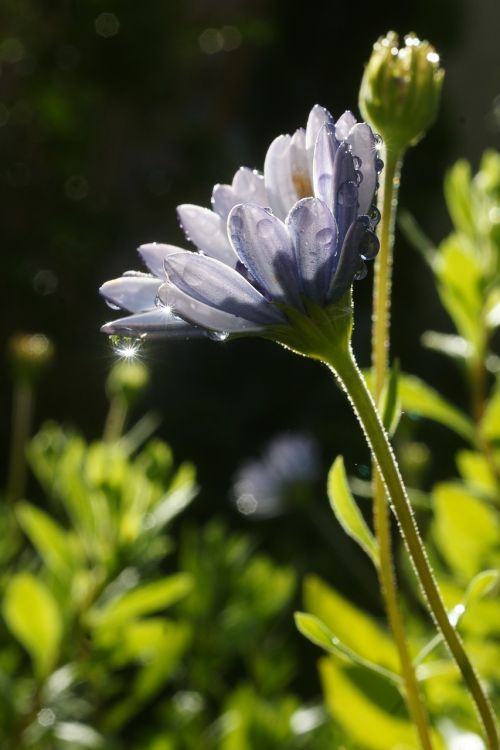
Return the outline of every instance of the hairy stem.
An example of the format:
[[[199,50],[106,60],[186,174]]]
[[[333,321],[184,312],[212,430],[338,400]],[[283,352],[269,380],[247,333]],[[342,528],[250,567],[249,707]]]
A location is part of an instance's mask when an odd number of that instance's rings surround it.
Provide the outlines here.
[[[373,400],[366,386],[364,379],[355,362],[351,351],[342,353],[337,350],[327,362],[345,390],[358,417],[375,460],[399,524],[400,530],[426,601],[430,613],[443,636],[445,642],[460,671],[473,700],[483,726],[489,750],[500,750],[496,723],[490,703],[464,648],[462,641],[456,630],[449,620],[437,583],[434,577],[390,443]],[[413,710],[417,708],[416,700],[418,696],[411,694]],[[407,699],[410,705],[410,692]]]

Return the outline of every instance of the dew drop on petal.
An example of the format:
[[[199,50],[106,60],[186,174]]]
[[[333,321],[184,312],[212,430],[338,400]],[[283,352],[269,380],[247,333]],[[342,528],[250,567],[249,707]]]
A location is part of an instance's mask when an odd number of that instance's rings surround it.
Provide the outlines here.
[[[317,232],[315,236],[316,242],[322,246],[328,245],[332,242],[333,238],[333,233],[331,229],[326,227]]]
[[[111,309],[115,311],[121,310],[123,308],[121,308],[117,305],[111,302],[107,299],[105,297],[105,302],[107,306]]]
[[[359,171],[355,171],[355,181],[358,186],[360,185],[363,180],[363,173]]]
[[[223,331],[208,331],[207,334],[209,339],[210,339],[217,342],[222,342],[226,340],[229,336],[229,332]]]
[[[379,250],[379,241],[375,234],[369,230],[365,232],[358,249],[361,256],[364,260],[371,260],[376,257]]]
[[[355,182],[351,181],[345,181],[339,188],[337,196],[338,203],[342,206],[348,207],[353,206],[356,204],[358,196],[357,186]]]
[[[263,239],[268,239],[274,236],[275,230],[274,224],[272,220],[268,219],[261,219],[257,224],[256,230],[258,235]]]
[[[373,230],[376,226],[377,226],[380,221],[381,216],[380,212],[376,206],[372,205],[370,209],[370,211],[369,215]]]
[[[367,268],[363,261],[362,260],[357,270],[354,275],[354,280],[361,280],[365,278],[367,274]]]
[[[353,163],[355,170],[360,170],[362,166],[362,162],[361,158],[357,156],[353,156]]]

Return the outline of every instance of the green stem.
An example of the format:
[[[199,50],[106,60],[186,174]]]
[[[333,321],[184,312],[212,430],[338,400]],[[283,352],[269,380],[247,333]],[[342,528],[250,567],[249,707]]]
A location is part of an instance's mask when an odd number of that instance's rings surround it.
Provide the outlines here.
[[[390,301],[391,297],[394,230],[402,153],[392,153],[386,149],[383,183],[379,203],[381,217],[380,232],[380,248],[375,265],[373,305],[372,360],[375,402],[379,404],[385,384],[389,357]],[[397,648],[406,690],[407,704],[424,750],[432,750],[429,722],[422,699],[406,637],[403,619],[398,602],[397,583],[393,563],[390,515],[383,480],[374,464],[373,499],[374,527],[379,547],[380,556],[379,577],[388,620]]]
[[[118,396],[114,396],[111,400],[109,410],[106,418],[103,435],[103,439],[105,442],[112,443],[117,441],[122,437],[128,414],[128,406],[126,400]]]
[[[30,435],[33,410],[33,389],[30,383],[22,380],[16,383],[13,395],[12,432],[11,441],[11,447],[6,495],[8,502],[13,503],[21,498],[25,490],[26,476],[26,448]]]
[[[488,750],[500,750],[495,718],[491,706],[465,650],[461,639],[456,630],[450,622],[437,583],[431,570],[406,491],[387,435],[382,424],[373,400],[366,386],[364,379],[355,362],[351,351],[341,352],[337,349],[327,363],[339,380],[351,401],[362,427],[389,496],[405,543],[418,580],[425,597],[429,611],[442,634],[445,642],[458,667],[474,701],[486,735]]]

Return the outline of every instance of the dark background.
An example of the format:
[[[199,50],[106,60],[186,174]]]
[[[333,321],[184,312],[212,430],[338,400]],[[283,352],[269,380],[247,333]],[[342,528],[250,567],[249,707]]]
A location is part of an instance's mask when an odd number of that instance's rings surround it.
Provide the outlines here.
[[[1,343],[14,331],[41,331],[54,339],[57,358],[42,386],[37,409],[37,422],[49,417],[78,426],[89,437],[99,436],[105,411],[104,378],[115,356],[98,327],[113,316],[96,292],[101,283],[139,265],[135,247],[148,240],[184,244],[175,216],[175,205],[186,201],[208,206],[213,183],[230,181],[239,165],[261,168],[267,146],[276,135],[305,124],[310,107],[317,101],[339,116],[347,107],[357,112],[357,96],[363,68],[376,38],[392,28],[402,34],[413,31],[435,44],[447,73],[438,124],[405,161],[401,199],[436,242],[450,229],[442,195],[443,172],[461,155],[476,163],[484,147],[500,145],[494,100],[500,91],[499,4],[493,0],[447,0],[301,3],[288,0],[179,0],[54,2],[38,0],[0,0],[0,183],[2,275]],[[153,408],[164,417],[159,433],[171,443],[178,459],[192,458],[198,467],[205,500],[196,507],[203,518],[218,510],[230,513],[227,497],[230,479],[242,457],[257,454],[267,439],[277,432],[304,429],[319,440],[326,465],[339,452],[346,454],[351,465],[367,463],[367,455],[344,398],[333,386],[329,372],[266,341],[244,340],[236,342],[156,342],[145,347],[143,354],[153,371],[153,386],[142,408]],[[393,349],[405,368],[446,389],[449,397],[460,403],[463,390],[450,365],[420,347],[418,338],[424,329],[451,330],[439,307],[432,280],[420,257],[399,237],[395,269]],[[371,272],[367,280],[356,285],[356,348],[361,364],[368,363]],[[443,428],[424,427],[433,443],[440,446],[433,473],[442,475],[452,471],[453,444]],[[2,455],[6,454],[9,414],[8,377],[2,368]]]

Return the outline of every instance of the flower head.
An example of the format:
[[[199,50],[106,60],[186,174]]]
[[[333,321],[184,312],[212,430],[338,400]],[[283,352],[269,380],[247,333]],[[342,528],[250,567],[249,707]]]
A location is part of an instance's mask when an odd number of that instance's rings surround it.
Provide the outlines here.
[[[255,518],[269,518],[286,511],[287,500],[293,500],[297,490],[299,491],[306,485],[312,485],[319,473],[320,465],[317,445],[309,435],[300,433],[276,435],[266,446],[261,458],[245,462],[239,469],[235,477],[232,492],[236,506],[243,515],[249,515]]]
[[[231,185],[215,185],[212,197],[213,210],[185,203],[177,208],[182,228],[199,251],[194,253],[172,245],[151,243],[140,247],[139,252],[150,274],[129,273],[102,286],[101,293],[112,305],[130,311],[132,315],[104,325],[103,331],[110,334],[182,336],[205,335],[222,338],[232,335],[259,335],[271,337],[300,349],[304,348],[293,335],[299,320],[310,319],[314,308],[329,308],[342,298],[354,279],[363,277],[366,272],[364,260],[375,257],[379,244],[373,232],[379,216],[372,205],[381,164],[377,150],[377,139],[368,125],[357,122],[351,113],[346,112],[336,123],[325,109],[316,105],[310,113],[306,130],[300,129],[292,136],[280,136],[271,144],[266,157],[263,175],[243,167],[237,172]]]
[[[406,35],[404,43],[400,48],[398,34],[390,32],[375,43],[371,57],[366,66],[360,90],[359,105],[363,115],[382,135],[388,148],[400,150],[416,143],[425,133],[435,120],[440,100],[444,72],[440,65],[440,59],[433,46],[426,41],[422,41],[414,34]]]

